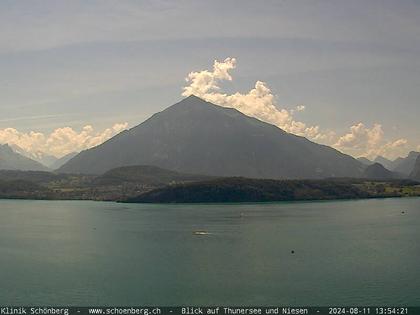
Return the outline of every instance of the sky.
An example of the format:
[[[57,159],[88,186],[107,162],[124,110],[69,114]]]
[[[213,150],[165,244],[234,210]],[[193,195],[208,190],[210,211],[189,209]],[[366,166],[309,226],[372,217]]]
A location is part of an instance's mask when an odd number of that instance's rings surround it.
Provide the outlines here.
[[[420,130],[418,122],[420,113],[420,1],[408,0],[301,1],[297,0],[253,1],[178,1],[72,0],[12,1],[0,1],[0,143],[10,143],[32,153],[39,151],[59,157],[72,151],[85,149],[97,145],[121,131],[136,125],[191,93],[222,106],[234,107],[245,113],[316,142],[329,145],[356,157],[382,155],[391,159],[405,155],[412,150],[420,150]]]

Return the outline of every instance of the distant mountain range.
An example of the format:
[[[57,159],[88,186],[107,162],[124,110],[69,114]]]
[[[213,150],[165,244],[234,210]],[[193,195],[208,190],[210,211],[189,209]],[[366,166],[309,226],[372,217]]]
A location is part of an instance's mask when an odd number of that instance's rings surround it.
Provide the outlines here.
[[[393,170],[395,168],[394,163],[394,161],[392,161],[382,156],[377,156],[373,162],[376,163],[378,163],[385,167],[385,168],[389,170]]]
[[[35,161],[16,152],[7,144],[1,145],[0,143],[0,170],[25,170],[42,171],[46,171],[49,169],[40,163]]]
[[[412,172],[411,171],[410,178],[411,178],[417,181],[420,181],[420,155],[419,155],[416,160],[415,165]]]
[[[401,177],[402,176],[398,176],[398,174],[388,170],[382,164],[378,163],[374,163],[372,164],[367,166],[365,170],[363,175],[364,178],[380,180],[386,180],[393,179]]]
[[[395,173],[399,174],[400,177],[409,177],[413,170],[417,159],[420,155],[420,152],[411,151],[407,157],[400,157],[394,160],[390,160],[381,156],[376,157],[374,161],[372,161],[364,157],[357,158],[359,159],[357,160],[366,165],[371,165],[375,163],[379,163],[389,170]]]
[[[374,164],[376,162],[374,162],[370,160],[365,157],[360,157],[356,159],[358,160],[358,161],[367,166]]]
[[[82,152],[62,166],[58,171],[68,173],[102,174],[111,169],[122,166],[137,165],[151,165],[179,172],[217,176],[241,176],[256,178],[290,179],[340,177],[362,177],[365,166],[357,160],[330,147],[313,143],[305,138],[290,134],[275,126],[247,116],[236,110],[215,105],[194,96],[191,96],[153,116],[141,124],[112,138],[99,146]]]
[[[65,164],[74,157],[77,156],[78,152],[72,152],[60,158],[56,158],[56,160],[49,166],[52,170],[56,170],[58,169]]]
[[[416,163],[417,158],[420,156],[420,153],[413,151],[409,153],[407,157],[403,158],[399,158],[394,161],[395,162],[395,166],[392,170],[399,173],[403,174],[407,176],[410,175],[413,170]]]
[[[14,151],[19,154],[26,157],[38,162],[52,170],[55,170],[59,168],[67,162],[72,158],[78,154],[78,152],[73,152],[66,155],[60,158],[55,157],[55,156],[44,153],[40,151],[36,152],[31,152],[27,151],[16,145],[9,145],[13,150]]]
[[[14,145],[9,145],[13,150],[15,152],[30,159],[40,163],[45,166],[49,168],[58,160],[55,156],[44,153],[40,151],[36,152],[30,152],[25,150],[17,145],[12,144]]]

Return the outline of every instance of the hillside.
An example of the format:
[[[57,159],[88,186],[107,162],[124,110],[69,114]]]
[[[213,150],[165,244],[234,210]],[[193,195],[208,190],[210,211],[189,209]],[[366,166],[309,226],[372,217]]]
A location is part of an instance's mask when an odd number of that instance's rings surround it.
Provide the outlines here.
[[[59,169],[62,166],[78,154],[78,152],[72,152],[60,158],[56,159],[56,161],[55,162],[51,164],[50,168],[53,170]]]
[[[53,193],[47,188],[29,181],[21,180],[16,180],[8,181],[0,180],[0,198],[21,199],[49,199]]]
[[[364,171],[363,176],[364,178],[373,179],[390,179],[397,178],[397,175],[385,168],[382,164],[378,163],[374,163],[374,164],[367,166],[365,170]]]
[[[96,185],[120,185],[126,183],[133,183],[146,185],[159,186],[167,185],[172,183],[189,182],[209,179],[208,176],[199,175],[185,174],[168,170],[153,166],[141,165],[143,166],[130,166],[117,168],[113,169],[98,177],[92,182]]]
[[[191,96],[153,116],[138,126],[123,132],[97,147],[82,152],[60,168],[58,172],[102,174],[113,168],[132,165],[151,165],[184,173],[218,176],[244,176],[254,178],[272,178],[276,179],[293,178],[359,177],[364,167],[359,161],[332,148],[314,143],[304,138],[287,133],[277,127],[247,116],[234,109],[217,106],[194,96]]]
[[[203,182],[172,185],[146,192],[133,198],[128,198],[123,202],[136,203],[208,203],[231,202],[264,202],[283,201],[316,200],[351,199],[414,196],[420,196],[420,187],[416,182],[404,180],[372,180],[350,179],[324,180],[271,180],[240,178],[222,178]]]
[[[0,143],[0,170],[24,170],[45,171],[49,169],[40,163],[35,161],[20,154],[14,151],[10,146],[6,144],[2,145]]]
[[[57,158],[54,156],[47,154],[44,153],[40,151],[36,152],[30,152],[22,148],[15,144],[11,145],[9,145],[12,149],[15,152],[23,156],[40,163],[48,168],[50,168],[52,164],[56,162]]]
[[[416,163],[417,158],[420,156],[420,152],[418,152],[413,151],[408,154],[408,156],[404,158],[400,158],[396,160],[396,165],[393,171],[396,172],[409,176],[412,172]]]
[[[9,181],[19,181],[17,180],[33,182],[31,183],[43,184],[64,179],[70,176],[66,174],[56,174],[51,172],[43,171],[31,171],[9,170],[0,170],[0,180]]]
[[[159,189],[143,194],[135,198],[128,199],[127,202],[151,203],[162,203],[223,202],[255,202],[282,201],[324,199],[351,198],[361,198],[369,196],[361,190],[352,185],[341,183],[335,183],[324,181],[287,181],[265,180],[238,178],[228,178],[217,180],[188,184],[172,186]]]
[[[12,196],[11,192],[15,192],[15,196],[33,198],[39,199],[39,187],[43,188],[43,192],[49,191],[45,198],[50,199],[81,199],[104,200],[118,200],[138,195],[144,192],[152,190],[163,186],[212,179],[211,177],[201,175],[187,174],[167,170],[152,166],[129,166],[111,170],[100,176],[77,174],[67,174],[50,172],[36,171],[0,170],[0,179],[6,188],[7,183],[22,183],[22,188],[12,184],[7,196]],[[5,197],[5,195],[0,194],[0,197]]]
[[[365,165],[371,165],[375,163],[375,162],[372,161],[365,157],[360,157],[356,159],[358,160],[358,161]]]
[[[381,156],[377,156],[374,160],[373,163],[378,163],[388,170],[393,170],[395,166],[393,161]]]
[[[36,171],[0,171],[0,198],[41,199],[51,199],[58,200],[63,199],[121,201],[128,200],[132,202],[211,202],[305,200],[321,200],[328,199],[385,197],[394,196],[399,197],[420,195],[420,186],[417,181],[407,180],[383,179],[353,179],[339,178],[319,180],[273,180],[238,178],[215,178],[207,176],[184,174],[149,166],[132,166],[112,170],[101,176],[69,174],[60,174]]]
[[[411,178],[415,180],[420,182],[420,155],[419,155],[416,160],[416,162],[414,166],[413,170],[410,175],[410,179]]]

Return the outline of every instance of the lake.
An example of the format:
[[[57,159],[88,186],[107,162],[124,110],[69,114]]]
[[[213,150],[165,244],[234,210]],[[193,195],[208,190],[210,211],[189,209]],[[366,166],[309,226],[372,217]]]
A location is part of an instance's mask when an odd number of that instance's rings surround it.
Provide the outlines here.
[[[19,305],[203,305],[354,305],[420,305],[420,198],[253,204],[177,205],[124,204],[83,201],[24,201],[0,200],[0,304]],[[194,235],[193,231],[208,231],[209,235]]]

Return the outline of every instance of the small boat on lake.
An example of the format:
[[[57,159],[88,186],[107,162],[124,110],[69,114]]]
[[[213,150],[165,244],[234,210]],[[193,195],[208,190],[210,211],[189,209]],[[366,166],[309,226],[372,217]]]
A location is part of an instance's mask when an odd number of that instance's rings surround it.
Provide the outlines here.
[[[210,233],[206,231],[200,230],[198,231],[193,231],[193,234],[196,235],[209,235]]]

